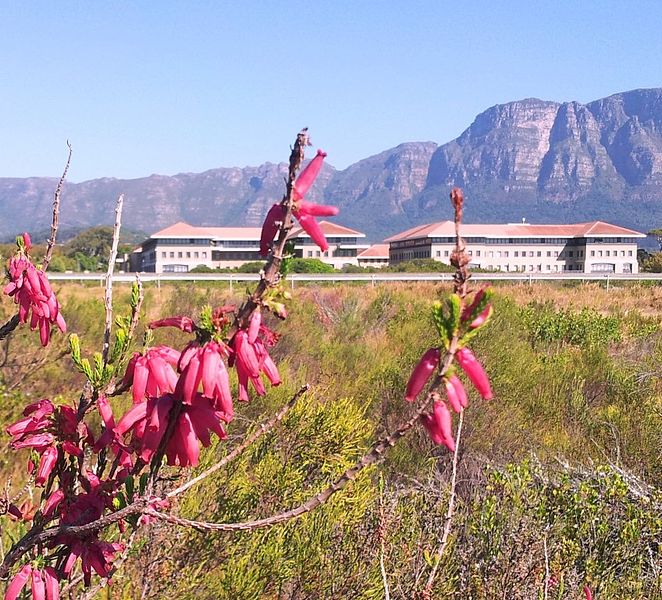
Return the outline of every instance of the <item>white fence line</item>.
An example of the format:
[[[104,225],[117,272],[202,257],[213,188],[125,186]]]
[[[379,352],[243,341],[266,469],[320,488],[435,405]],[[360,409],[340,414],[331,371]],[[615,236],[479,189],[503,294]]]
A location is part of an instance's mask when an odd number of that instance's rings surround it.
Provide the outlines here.
[[[476,281],[514,281],[530,283],[544,281],[592,281],[605,282],[608,287],[611,282],[632,281],[662,281],[662,273],[614,274],[582,273],[565,274],[507,273],[500,272],[496,273],[472,273],[472,279]],[[293,288],[297,282],[362,282],[372,284],[390,282],[418,282],[422,281],[451,282],[453,277],[453,273],[355,273],[299,274],[289,274],[287,279]],[[154,282],[158,287],[163,282],[228,282],[231,287],[236,283],[260,280],[260,274],[240,273],[139,273],[142,282]],[[49,273],[49,280],[56,281],[99,282],[102,286],[105,275],[100,273]],[[135,281],[136,273],[121,273],[113,275],[113,281],[118,283]]]

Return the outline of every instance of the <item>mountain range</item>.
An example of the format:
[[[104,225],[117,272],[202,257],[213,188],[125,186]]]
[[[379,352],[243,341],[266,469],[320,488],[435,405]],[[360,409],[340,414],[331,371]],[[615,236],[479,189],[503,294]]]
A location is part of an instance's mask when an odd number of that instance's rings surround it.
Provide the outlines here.
[[[599,219],[643,231],[662,226],[662,88],[627,91],[585,104],[526,99],[493,106],[477,116],[472,124],[456,139],[442,145],[432,142],[406,142],[340,170],[326,164],[306,199],[338,206],[341,212],[336,222],[364,231],[372,242],[418,224],[450,218],[449,188],[460,185],[467,199],[465,218],[467,222],[510,222],[525,219],[530,222],[575,222]],[[172,176],[155,175],[127,180],[108,178],[65,184],[62,195],[61,223],[70,229],[112,223],[117,195],[125,193],[124,226],[151,233],[180,220],[197,225],[259,225],[270,205],[282,197],[287,164],[266,163],[257,167],[218,168],[199,173],[183,173]],[[18,231],[47,230],[56,178],[0,178],[0,239],[12,238]]]

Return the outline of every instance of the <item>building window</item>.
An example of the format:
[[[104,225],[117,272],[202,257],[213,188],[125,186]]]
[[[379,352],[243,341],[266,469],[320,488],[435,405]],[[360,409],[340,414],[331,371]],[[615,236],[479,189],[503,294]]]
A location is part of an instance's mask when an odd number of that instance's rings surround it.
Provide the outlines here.
[[[568,255],[571,259],[574,255],[573,251],[568,251]]]
[[[208,252],[204,251],[202,253],[202,258],[207,258],[207,253]]]
[[[479,257],[481,256],[481,251],[479,250],[476,251],[476,256]]]
[[[439,250],[438,249],[435,253],[436,257],[441,257],[441,251]]]
[[[178,252],[178,258],[182,258],[183,257],[183,253],[182,252]]]
[[[608,250],[605,251],[605,256],[608,256],[606,257],[610,256],[610,251]]]
[[[162,258],[166,258],[167,257],[167,253],[166,252],[162,252],[161,254]]]
[[[519,257],[519,253],[518,251],[514,251],[514,257]]]
[[[628,252],[628,256],[631,256],[629,257],[633,256],[633,251],[631,250],[629,251]]]
[[[199,258],[199,253],[200,252],[196,251],[194,253],[194,258]]]
[[[534,251],[529,251],[528,254],[529,257],[533,257],[534,255]]]
[[[559,256],[559,252],[558,251],[554,251],[553,255],[555,256],[553,257],[557,257]]]
[[[447,250],[444,251],[444,256],[447,257],[449,256],[449,251]]]
[[[593,250],[592,249],[590,254],[593,258],[595,255],[595,251]]]
[[[551,265],[546,265],[546,270],[549,271],[551,270]]]
[[[189,258],[191,258],[191,252],[187,251],[186,253],[186,257]]]
[[[541,257],[542,256],[542,252],[541,251],[537,251],[537,257]]]
[[[547,257],[551,257],[552,254],[551,251],[547,251],[546,254]]]
[[[623,266],[623,273],[632,273],[632,264],[630,263],[624,263]]]
[[[504,257],[509,257],[509,251],[504,251]]]
[[[174,258],[175,254],[174,256],[174,252],[170,252],[170,258]]]

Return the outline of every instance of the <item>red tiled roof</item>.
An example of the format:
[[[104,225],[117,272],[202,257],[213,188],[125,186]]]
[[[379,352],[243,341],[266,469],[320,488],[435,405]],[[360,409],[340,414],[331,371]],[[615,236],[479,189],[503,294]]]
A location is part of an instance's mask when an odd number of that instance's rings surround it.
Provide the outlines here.
[[[322,231],[327,237],[341,236],[342,237],[365,237],[365,234],[360,232],[338,224],[323,220],[318,222]],[[301,228],[293,230],[290,234],[289,238],[305,237],[309,237],[307,233]]]
[[[526,223],[504,224],[466,224],[461,226],[461,235],[468,237],[505,237],[512,238],[523,237],[570,237],[603,236],[645,237],[645,235],[636,231],[599,221],[571,224],[530,224]],[[384,241],[388,242],[433,237],[451,237],[455,235],[454,223],[449,220],[415,227],[390,237]]]
[[[152,238],[200,238],[223,239],[256,240],[260,240],[261,228],[251,227],[204,227],[194,226],[181,221],[155,233],[150,236]]]
[[[375,244],[364,250],[358,253],[357,258],[380,258],[389,259],[389,245],[384,243],[380,244]]]

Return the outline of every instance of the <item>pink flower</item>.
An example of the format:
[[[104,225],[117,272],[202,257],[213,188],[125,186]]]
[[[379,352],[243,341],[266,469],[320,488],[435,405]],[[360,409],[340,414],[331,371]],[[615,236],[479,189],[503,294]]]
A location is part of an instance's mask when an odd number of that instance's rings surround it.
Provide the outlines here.
[[[276,386],[282,382],[277,367],[267,352],[267,345],[273,345],[278,338],[273,332],[258,322],[256,326],[252,316],[251,323],[251,335],[245,330],[238,330],[231,341],[231,346],[234,351],[231,360],[237,370],[239,389],[239,401],[248,401],[248,383],[250,382],[258,395],[264,395],[266,390],[259,374],[264,373],[270,381],[271,385]],[[253,342],[249,341],[254,333],[256,328],[261,337],[256,336]]]
[[[463,408],[456,390],[455,386],[447,379],[445,377],[443,381],[446,392],[446,396],[453,410],[457,413],[461,412]]]
[[[15,600],[19,595],[25,586],[32,573],[32,568],[30,564],[25,564],[18,572],[11,581],[8,586],[5,593],[4,600]]]
[[[64,491],[60,488],[50,494],[44,505],[42,512],[43,516],[47,518],[51,516],[51,515],[60,504],[64,498]]]
[[[489,380],[482,366],[468,348],[464,347],[456,352],[455,357],[463,370],[482,397],[487,400],[491,399],[493,396]]]
[[[444,444],[451,452],[455,451],[455,444],[452,433],[452,421],[450,413],[445,403],[440,400],[436,400],[433,405],[433,413],[430,415],[421,415],[421,420],[432,440],[436,444]]]
[[[412,372],[407,385],[405,398],[410,402],[414,400],[422,390],[430,379],[432,375],[438,367],[441,358],[441,354],[439,348],[430,348],[425,352]]]
[[[38,327],[40,331],[40,339],[43,346],[48,344],[50,337],[50,325],[55,323],[62,332],[66,332],[66,324],[60,312],[60,306],[45,274],[34,266],[27,256],[19,254],[10,259],[8,270],[10,281],[4,288],[4,293],[14,298],[14,302],[19,305],[19,319],[21,323],[26,323],[30,314],[30,327],[34,330]]]
[[[456,375],[453,375],[448,378],[448,380],[452,385],[455,389],[456,394],[461,406],[466,409],[468,405],[468,400],[466,392],[463,385],[461,381]]]
[[[149,323],[149,328],[152,329],[162,327],[175,327],[185,332],[189,333],[193,332],[196,328],[194,321],[188,316],[176,316],[154,321]]]
[[[260,243],[260,256],[265,257],[267,256],[272,243],[284,218],[284,210],[282,204],[274,204],[268,212],[262,227]]]
[[[301,173],[295,182],[293,192],[293,197],[294,203],[292,212],[299,222],[301,226],[315,243],[325,252],[328,248],[328,244],[320,227],[314,217],[317,216],[333,216],[338,214],[338,208],[326,205],[318,205],[305,201],[304,197],[319,173],[321,169],[323,161],[326,156],[325,152],[318,150],[316,155]]]
[[[194,466],[198,463],[199,451],[198,440],[206,447],[211,443],[209,432],[214,432],[221,440],[226,437],[222,422],[225,415],[215,409],[212,400],[196,392],[190,404],[183,404],[171,438],[165,448],[169,465]],[[149,462],[159,446],[168,426],[170,413],[177,397],[171,393],[158,398],[151,398],[144,402],[134,406],[124,415],[115,429],[117,435],[123,435],[130,431],[133,432],[132,444],[137,450],[144,461]]]
[[[116,554],[124,549],[124,545],[119,543],[111,543],[95,539],[90,539],[83,541],[74,541],[70,546],[70,552],[63,570],[66,576],[70,574],[77,559],[80,557],[85,586],[89,586],[91,582],[92,568],[101,578],[107,578],[110,574],[111,568]]]
[[[134,403],[142,402],[146,396],[151,397],[157,397],[169,392],[173,392],[177,382],[177,376],[173,368],[177,366],[180,359],[180,353],[173,349],[166,346],[157,346],[146,351],[142,357],[139,353],[134,353],[128,364],[122,383],[123,388],[133,385],[132,395]]]
[[[590,587],[587,585],[585,585],[583,589],[585,596],[586,600],[593,600],[593,596]]]
[[[58,576],[55,570],[52,567],[48,566],[44,568],[43,575],[45,583],[46,591],[46,596],[47,600],[59,600],[60,597],[59,580]]]
[[[33,600],[45,600],[45,586],[41,571],[38,569],[33,569],[32,574],[32,582],[31,589]]]
[[[52,446],[45,449],[41,457],[35,480],[35,485],[43,485],[45,484],[54,468],[58,458],[58,451],[56,447]]]

